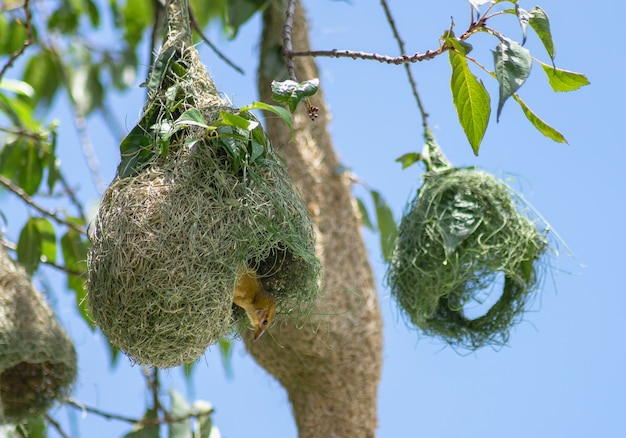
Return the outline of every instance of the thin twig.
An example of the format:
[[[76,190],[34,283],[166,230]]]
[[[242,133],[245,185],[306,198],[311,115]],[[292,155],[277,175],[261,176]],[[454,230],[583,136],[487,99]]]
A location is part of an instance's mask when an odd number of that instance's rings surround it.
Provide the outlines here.
[[[46,413],[44,417],[49,424],[51,424],[58,433],[62,438],[71,438],[70,435],[66,434],[61,427],[59,423],[55,420],[48,414]]]
[[[297,82],[297,80],[293,58],[297,52],[293,52],[292,39],[291,39],[293,28],[293,23],[295,15],[296,0],[289,0],[288,6],[286,12],[286,17],[283,29],[283,53],[286,58],[287,69],[290,79]]]
[[[444,45],[434,51],[429,51],[422,53],[418,52],[411,56],[405,54],[395,57],[373,53],[369,53],[360,51],[342,50],[333,49],[329,50],[288,51],[284,51],[288,59],[295,57],[320,57],[343,58],[370,60],[377,61],[381,63],[400,65],[408,63],[420,62],[434,58],[451,48]]]
[[[67,274],[75,276],[79,278],[85,277],[86,272],[77,271],[58,264],[50,261],[43,255],[40,258],[40,263],[50,266],[54,268]],[[14,243],[2,238],[0,240],[0,244],[6,248],[12,251],[17,251],[17,245]]]
[[[64,175],[61,172],[59,175],[59,180],[64,189],[65,194],[67,194],[69,198],[71,203],[75,206],[79,218],[85,223],[87,222],[87,218],[86,218],[84,205],[82,203],[78,198],[74,190],[70,187],[68,182]]]
[[[19,197],[27,204],[43,215],[49,217],[59,224],[66,226],[86,236],[87,234],[84,229],[73,223],[64,219],[55,212],[47,210],[38,204],[20,187],[16,185],[8,178],[0,174],[0,184]]]
[[[30,9],[29,0],[24,0],[23,8],[25,12],[26,21],[25,25],[27,32],[27,38],[19,49],[12,53],[8,60],[5,64],[0,71],[0,82],[6,72],[13,64],[16,60],[19,57],[23,54],[27,47],[34,43],[34,35],[32,27],[32,13]]]
[[[199,25],[195,15],[190,4],[189,6],[189,14],[190,22],[192,29],[196,31],[199,36],[213,51],[219,58],[232,68],[244,76],[245,73],[243,69],[235,64],[212,43],[205,35],[202,31]]]
[[[417,89],[417,85],[412,74],[409,63],[405,63],[404,65],[411,88],[422,118],[422,122],[425,132],[428,128],[428,122],[427,124],[428,114],[424,107]],[[400,53],[406,53],[405,45],[399,33],[386,0],[381,0],[381,4],[384,10],[385,14],[399,47]]]
[[[82,411],[92,413],[100,416],[106,419],[111,420],[117,420],[133,424],[136,424],[142,422],[142,420],[134,418],[102,411],[96,408],[90,407],[80,403],[72,399],[66,399],[62,401],[68,405],[78,409]]]

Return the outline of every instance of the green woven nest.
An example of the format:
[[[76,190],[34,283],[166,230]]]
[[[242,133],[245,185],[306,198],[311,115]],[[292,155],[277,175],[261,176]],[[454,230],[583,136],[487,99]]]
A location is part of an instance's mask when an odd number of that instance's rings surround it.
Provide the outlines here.
[[[5,423],[17,424],[44,413],[57,401],[68,396],[77,374],[77,360],[73,343],[57,321],[52,311],[39,292],[35,290],[28,275],[24,269],[11,260],[4,248],[0,248],[0,424]]]
[[[115,179],[105,196],[98,212],[89,258],[89,298],[94,318],[111,342],[136,362],[159,367],[172,367],[193,361],[221,337],[233,334],[240,328],[248,325],[245,313],[233,304],[233,293],[239,269],[248,266],[256,270],[267,290],[277,301],[278,312],[306,314],[317,294],[320,265],[314,253],[314,234],[307,208],[293,187],[284,165],[268,143],[263,155],[255,159],[254,163],[236,166],[220,142],[223,138],[192,124],[169,139],[167,155],[156,155],[133,176]],[[179,62],[188,72],[181,78],[179,73],[164,80],[163,92],[156,92],[146,107],[156,107],[159,115],[157,123],[169,123],[191,108],[197,108],[208,124],[213,123],[221,110],[233,111],[219,97],[191,46],[184,50]],[[167,110],[167,92],[173,85],[181,89],[173,94],[186,96],[173,113]],[[248,144],[232,145],[233,137],[228,137],[230,147],[247,148]],[[150,147],[158,149],[158,137]],[[149,133],[152,126],[142,126]]]
[[[410,321],[425,334],[438,337],[451,345],[473,350],[488,345],[501,345],[507,342],[511,327],[519,321],[538,285],[538,264],[547,247],[545,235],[538,232],[533,222],[518,211],[512,190],[502,182],[482,171],[471,169],[453,169],[426,174],[423,185],[402,219],[393,258],[388,270],[387,279],[391,292]],[[497,302],[482,316],[473,319],[465,316],[464,306],[480,301],[480,294],[491,286],[499,275],[504,277],[502,293]]]

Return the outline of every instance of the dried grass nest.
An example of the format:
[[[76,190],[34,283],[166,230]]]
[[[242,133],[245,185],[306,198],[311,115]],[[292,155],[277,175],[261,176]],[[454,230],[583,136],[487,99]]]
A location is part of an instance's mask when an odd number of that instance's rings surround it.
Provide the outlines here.
[[[314,233],[308,210],[293,186],[283,163],[267,142],[264,154],[249,165],[236,166],[220,143],[222,137],[192,124],[168,139],[168,155],[156,155],[132,176],[116,179],[105,194],[97,216],[89,257],[89,299],[94,318],[111,342],[136,362],[158,367],[171,367],[191,362],[201,356],[209,345],[247,325],[245,312],[233,305],[233,291],[239,269],[245,265],[255,269],[265,287],[277,302],[279,313],[306,314],[317,293],[320,264],[314,253]],[[144,114],[156,110],[156,122],[140,127],[150,136],[191,108],[197,108],[209,125],[217,119],[220,110],[234,112],[217,93],[193,47],[177,50],[177,69],[166,72],[159,88],[150,95]],[[158,150],[161,139],[155,134],[147,151]],[[172,95],[185,97],[170,111]],[[248,148],[246,142],[234,145],[229,137],[230,146]]]
[[[55,401],[65,398],[71,391],[71,387],[77,376],[77,357],[72,341],[61,327],[41,294],[35,290],[29,277],[22,267],[13,262],[4,248],[0,246],[0,424],[7,423],[19,424],[31,418],[45,413]]]
[[[426,173],[422,186],[404,214],[399,229],[395,251],[387,273],[387,282],[402,311],[414,325],[425,334],[438,337],[453,346],[472,350],[488,345],[501,345],[507,342],[511,327],[519,321],[540,282],[538,273],[539,263],[548,246],[545,234],[537,230],[535,223],[518,210],[519,204],[513,191],[505,184],[486,172],[470,168],[454,168],[449,170]],[[480,303],[480,294],[491,286],[500,274],[504,279],[501,296],[485,314],[476,318],[465,317],[465,305]]]

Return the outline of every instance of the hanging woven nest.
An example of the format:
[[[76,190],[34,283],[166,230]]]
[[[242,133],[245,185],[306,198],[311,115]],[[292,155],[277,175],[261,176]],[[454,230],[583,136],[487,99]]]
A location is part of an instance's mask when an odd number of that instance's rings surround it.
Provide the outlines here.
[[[121,145],[122,159],[117,176],[106,193],[98,211],[89,259],[89,299],[95,320],[113,344],[125,352],[133,361],[159,367],[177,366],[197,359],[209,345],[247,325],[245,312],[233,304],[234,287],[242,268],[253,269],[281,312],[306,313],[317,294],[320,265],[314,253],[314,233],[307,209],[290,181],[284,164],[275,153],[257,121],[249,112],[236,110],[220,97],[188,38],[174,33],[179,16],[170,16],[169,37],[160,53],[148,83],[149,97],[141,120]],[[169,14],[182,13],[170,5]],[[183,16],[183,33],[188,29]]]
[[[46,412],[56,400],[60,400],[69,394],[77,373],[77,360],[74,346],[40,293],[35,290],[27,273],[11,259],[3,247],[0,250],[0,423],[20,423]]]
[[[519,321],[539,283],[538,270],[540,260],[548,245],[544,233],[540,233],[533,222],[520,212],[512,190],[502,182],[485,172],[473,169],[454,168],[449,170],[429,172],[425,175],[423,184],[401,221],[396,247],[386,278],[391,292],[410,321],[425,334],[439,337],[449,344],[473,350],[486,345],[501,345],[507,342],[511,327]],[[469,306],[481,303],[481,294],[493,286],[498,278],[503,278],[502,292],[499,298],[483,316],[468,318],[465,311]]]

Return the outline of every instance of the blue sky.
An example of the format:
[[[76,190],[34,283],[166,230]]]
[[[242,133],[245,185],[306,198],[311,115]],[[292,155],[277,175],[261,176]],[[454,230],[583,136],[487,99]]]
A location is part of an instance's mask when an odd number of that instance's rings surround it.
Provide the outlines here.
[[[623,371],[626,297],[622,281],[624,232],[626,143],[621,132],[626,94],[620,80],[626,61],[619,42],[626,5],[617,1],[603,2],[601,9],[572,2],[545,1],[539,4],[550,14],[558,67],[585,73],[592,84],[574,93],[552,93],[539,66],[535,64],[528,82],[519,93],[529,106],[570,140],[568,145],[556,144],[534,130],[513,100],[507,103],[498,125],[493,115],[478,158],[474,156],[457,121],[449,86],[450,69],[446,55],[412,67],[437,140],[454,165],[475,165],[509,179],[568,245],[574,258],[561,247],[530,313],[512,332],[509,345],[497,351],[487,348],[465,356],[429,338],[422,338],[404,322],[386,288],[378,286],[384,320],[384,365],[379,400],[379,437],[566,437],[570,438],[626,436],[626,378]],[[333,118],[330,129],[341,161],[372,187],[382,192],[398,217],[419,186],[421,170],[417,165],[403,172],[394,159],[407,152],[421,150],[421,122],[402,68],[365,61],[320,59],[321,81]],[[179,369],[164,372],[165,388],[174,387],[191,398],[211,401],[217,410],[214,419],[225,438],[251,436],[295,437],[296,431],[285,391],[236,344],[232,363],[233,378],[226,378],[217,349],[212,347],[195,369],[193,388],[187,388]],[[147,400],[140,369],[123,358],[112,374],[102,339],[88,331],[77,317],[71,297],[52,274],[55,308],[80,352],[80,372],[74,398],[94,407],[140,418]],[[396,46],[378,2],[307,1],[314,49],[348,49],[397,55]],[[457,34],[466,28],[470,8],[465,0],[450,0],[435,2],[389,2],[409,52],[438,48],[438,38],[455,18]],[[225,41],[217,30],[207,32],[235,62],[245,67],[246,77],[232,71],[201,44],[200,54],[220,89],[239,106],[256,99],[255,72],[259,19],[244,27],[236,42]],[[82,437],[119,437],[130,428],[124,424],[60,409],[53,413],[69,430],[77,430]],[[71,179],[80,185],[82,199],[93,204],[97,201],[70,124],[61,126],[62,161],[65,169],[76,169]],[[105,181],[111,181],[119,158],[117,143],[96,118],[89,125]],[[137,89],[111,101],[118,119],[128,129],[133,127],[142,107],[143,90]],[[385,273],[376,236],[363,231],[379,284]],[[480,35],[473,40],[475,57],[490,66],[495,39]],[[491,25],[504,31],[512,38],[519,38],[520,30],[513,17],[503,17]],[[548,61],[536,36],[531,33],[527,45],[535,57]],[[67,120],[67,108],[61,103],[49,117]],[[6,194],[0,200],[3,210],[17,204]],[[495,82],[481,75],[491,93],[497,92]],[[19,225],[11,222],[8,233],[14,239]],[[528,10],[536,4],[521,0],[520,5]],[[366,196],[357,186],[355,195]]]

